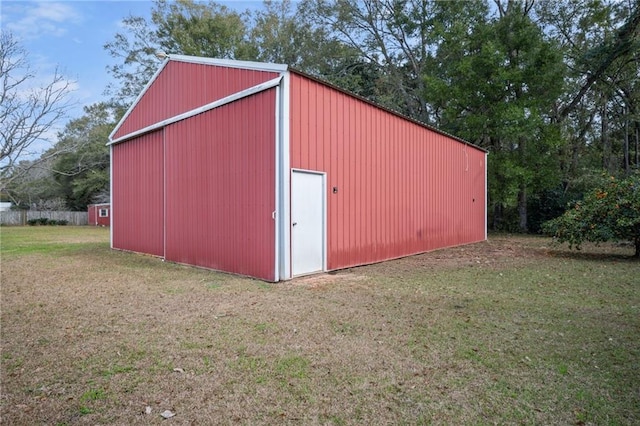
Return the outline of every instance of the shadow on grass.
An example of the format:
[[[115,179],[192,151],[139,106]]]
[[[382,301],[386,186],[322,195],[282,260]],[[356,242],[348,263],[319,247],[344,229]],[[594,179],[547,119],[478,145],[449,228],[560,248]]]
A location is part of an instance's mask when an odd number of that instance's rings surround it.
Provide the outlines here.
[[[551,249],[546,251],[546,254],[551,257],[572,259],[579,260],[584,260],[597,262],[598,261],[609,261],[632,262],[636,262],[640,263],[640,258],[635,257],[633,254],[613,253],[598,252],[566,249]],[[603,250],[607,250],[604,247]]]

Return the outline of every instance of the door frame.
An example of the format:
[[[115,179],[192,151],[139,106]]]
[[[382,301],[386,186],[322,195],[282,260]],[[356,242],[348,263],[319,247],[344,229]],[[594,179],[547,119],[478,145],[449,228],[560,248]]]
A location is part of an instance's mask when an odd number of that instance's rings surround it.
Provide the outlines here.
[[[327,203],[328,199],[327,194],[327,173],[322,171],[296,168],[290,168],[290,180],[291,184],[290,191],[291,194],[289,210],[290,209],[289,221],[288,225],[290,238],[289,243],[290,250],[289,275],[291,278],[325,272],[327,271]],[[322,180],[322,256],[322,270],[308,273],[294,275],[293,272],[293,216],[293,173],[303,173],[317,175],[321,176]]]

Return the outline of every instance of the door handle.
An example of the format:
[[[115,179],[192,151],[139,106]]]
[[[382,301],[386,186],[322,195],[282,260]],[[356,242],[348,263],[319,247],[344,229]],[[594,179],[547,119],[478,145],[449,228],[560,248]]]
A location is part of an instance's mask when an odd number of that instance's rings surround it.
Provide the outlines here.
[[[292,225],[292,226],[296,226],[297,224],[297,222],[293,222]]]

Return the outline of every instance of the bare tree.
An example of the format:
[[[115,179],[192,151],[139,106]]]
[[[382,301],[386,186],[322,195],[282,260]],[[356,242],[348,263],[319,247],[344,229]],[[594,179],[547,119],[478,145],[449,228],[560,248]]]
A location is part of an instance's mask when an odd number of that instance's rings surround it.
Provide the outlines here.
[[[65,117],[72,104],[69,98],[72,83],[61,75],[57,69],[47,82],[40,86],[34,85],[36,77],[28,60],[26,51],[10,32],[3,30],[0,34],[0,167],[1,189],[21,174],[20,166],[21,160],[30,159],[40,153],[36,152],[39,142],[52,142],[47,139],[57,123]],[[39,161],[29,161],[30,167],[36,166]],[[49,155],[43,155],[40,159],[45,160]]]

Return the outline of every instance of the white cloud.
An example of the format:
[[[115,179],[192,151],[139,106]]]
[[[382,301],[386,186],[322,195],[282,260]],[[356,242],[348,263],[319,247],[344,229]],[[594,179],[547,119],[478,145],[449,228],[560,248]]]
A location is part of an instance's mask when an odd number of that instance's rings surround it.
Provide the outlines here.
[[[5,26],[9,30],[24,39],[33,39],[44,36],[49,36],[60,37],[67,33],[69,26],[79,24],[83,19],[81,14],[73,7],[69,3],[51,2],[21,2],[11,4],[11,5],[3,19],[8,21]]]

